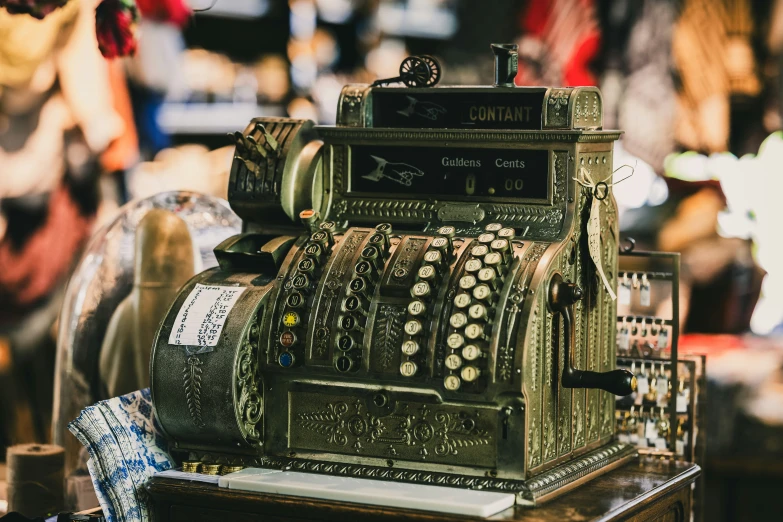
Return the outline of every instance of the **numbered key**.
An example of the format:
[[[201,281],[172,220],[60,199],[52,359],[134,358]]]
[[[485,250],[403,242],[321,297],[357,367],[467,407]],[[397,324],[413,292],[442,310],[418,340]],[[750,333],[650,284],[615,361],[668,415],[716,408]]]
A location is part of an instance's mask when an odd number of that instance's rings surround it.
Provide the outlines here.
[[[484,326],[476,323],[472,323],[465,327],[465,337],[471,340],[481,339],[485,338],[484,331]]]
[[[430,281],[434,280],[437,274],[436,270],[435,270],[434,266],[430,265],[423,265],[418,270],[417,274],[420,280],[426,281]]]
[[[427,308],[425,303],[422,301],[417,299],[410,302],[407,308],[409,314],[415,316],[420,316],[425,313]]]
[[[473,258],[468,260],[465,265],[465,271],[471,273],[479,271],[483,266],[482,260]]]
[[[492,289],[486,284],[480,284],[473,289],[473,297],[479,300],[485,300],[489,301],[492,295]]]
[[[451,326],[457,329],[464,327],[467,323],[468,320],[466,315],[461,312],[453,314],[450,318],[450,322]]]
[[[488,252],[489,254],[489,248],[485,245],[481,244],[483,245],[478,245],[473,247],[471,250],[471,255],[480,259],[484,257]]]
[[[470,274],[464,276],[460,278],[459,284],[460,288],[465,290],[469,290],[473,288],[477,283],[476,277]]]
[[[471,319],[482,321],[486,321],[488,318],[488,310],[485,304],[477,303],[470,306],[468,313]]]
[[[418,370],[418,367],[416,363],[412,361],[404,361],[400,366],[400,374],[406,377],[410,377],[416,374]]]
[[[460,373],[462,378],[466,382],[473,382],[477,380],[482,372],[476,367],[471,365],[463,367]]]
[[[413,319],[406,322],[404,327],[405,333],[411,336],[417,335],[421,333],[423,329],[422,323],[419,320]]]
[[[461,348],[464,344],[464,338],[461,334],[457,333],[453,333],[448,336],[447,341],[448,346],[453,349],[457,349]]]
[[[413,297],[420,298],[425,298],[429,296],[431,292],[431,288],[428,282],[424,281],[420,281],[415,284],[412,288],[411,293]]]
[[[454,375],[449,375],[444,378],[444,388],[450,391],[455,391],[459,389],[461,385],[461,380],[458,376]]]
[[[410,339],[412,340],[407,340],[403,342],[401,349],[402,353],[408,356],[413,356],[419,352],[420,347],[417,341]]]
[[[494,233],[499,231],[503,228],[502,224],[498,223],[490,223],[485,226],[485,231]]]
[[[447,368],[451,370],[455,370],[459,369],[462,365],[462,360],[460,356],[456,354],[449,354],[445,359],[444,363]]]
[[[456,307],[460,308],[464,308],[469,306],[472,300],[470,294],[464,292],[457,295],[454,299],[454,303]]]
[[[463,347],[462,352],[462,356],[465,360],[469,361],[473,361],[479,359],[482,355],[482,351],[476,344],[470,344]]]

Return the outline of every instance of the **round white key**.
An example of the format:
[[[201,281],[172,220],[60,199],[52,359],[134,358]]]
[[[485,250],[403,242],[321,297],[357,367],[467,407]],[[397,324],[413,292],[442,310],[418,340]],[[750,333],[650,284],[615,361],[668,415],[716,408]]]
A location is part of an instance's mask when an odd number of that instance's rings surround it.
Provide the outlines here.
[[[497,232],[498,236],[502,238],[511,239],[515,238],[515,230],[512,228],[503,228]]]
[[[451,226],[443,226],[438,229],[437,233],[441,235],[447,236],[452,235],[456,233],[456,231],[455,227]]]
[[[424,297],[430,294],[430,286],[428,282],[424,281],[420,281],[413,286],[412,291],[413,296],[418,297]]]
[[[404,354],[411,356],[415,355],[420,349],[419,345],[416,341],[412,340],[407,340],[403,342],[401,349]]]
[[[475,276],[471,275],[465,275],[460,279],[459,284],[460,288],[468,290],[474,287],[477,283]]]
[[[495,238],[495,235],[491,233],[485,233],[478,236],[478,240],[480,243],[487,244],[491,243]]]
[[[458,333],[453,333],[448,336],[447,341],[448,346],[453,349],[457,349],[461,347],[464,343],[464,339],[462,335]]]
[[[494,250],[503,250],[507,248],[508,246],[508,241],[505,239],[495,239],[490,245],[490,247]]]
[[[462,356],[465,360],[472,361],[478,359],[482,353],[480,348],[474,344],[470,344],[465,346],[462,350]]]
[[[422,330],[422,325],[420,321],[414,319],[406,322],[404,329],[407,334],[413,336],[419,334]]]
[[[483,300],[489,298],[492,292],[489,286],[485,284],[477,285],[473,290],[473,295],[476,299]]]
[[[478,379],[480,374],[480,370],[473,366],[466,366],[462,368],[461,373],[462,379],[468,382],[472,382]]]
[[[485,245],[478,245],[474,247],[473,247],[471,251],[471,255],[480,258],[486,255],[489,251],[488,247]]]
[[[447,390],[452,391],[456,391],[461,386],[461,381],[459,377],[455,375],[449,375],[444,378],[444,386]]]
[[[495,252],[490,252],[484,257],[484,261],[485,265],[490,266],[497,265],[501,264],[502,260],[502,254]]]
[[[480,269],[477,275],[479,280],[483,282],[492,281],[496,276],[496,272],[494,268],[487,267]]]
[[[478,303],[470,306],[468,313],[471,318],[477,320],[486,320],[488,314],[487,309],[483,304]]]
[[[448,239],[444,237],[436,237],[431,241],[431,246],[434,248],[442,248],[447,246],[448,244]]]
[[[435,268],[430,265],[424,265],[419,268],[418,273],[419,278],[424,280],[428,280],[434,278],[436,274]]]
[[[454,300],[454,304],[459,308],[464,308],[470,305],[471,297],[468,293],[464,293],[464,292],[457,295]]]
[[[471,259],[466,262],[465,266],[465,270],[468,272],[475,272],[481,269],[483,265],[482,261],[479,259]]]
[[[459,355],[455,354],[451,354],[446,357],[445,361],[445,365],[448,369],[452,370],[456,370],[462,366],[462,360]]]
[[[440,252],[436,250],[430,250],[425,253],[424,258],[426,262],[435,264],[441,262],[442,256]]]
[[[502,224],[496,223],[490,223],[485,226],[485,231],[488,232],[496,232],[502,229],[503,228]]]
[[[410,302],[407,309],[410,314],[416,316],[423,315],[426,311],[426,306],[424,302],[420,300],[415,300]]]
[[[473,340],[480,338],[483,334],[483,325],[473,323],[468,325],[465,329],[465,336],[470,339]]]
[[[409,377],[415,375],[418,369],[418,367],[416,363],[412,361],[404,361],[400,366],[400,373],[404,376]]]
[[[459,312],[454,314],[450,318],[450,323],[453,327],[458,329],[464,327],[468,320],[467,317],[463,312]]]

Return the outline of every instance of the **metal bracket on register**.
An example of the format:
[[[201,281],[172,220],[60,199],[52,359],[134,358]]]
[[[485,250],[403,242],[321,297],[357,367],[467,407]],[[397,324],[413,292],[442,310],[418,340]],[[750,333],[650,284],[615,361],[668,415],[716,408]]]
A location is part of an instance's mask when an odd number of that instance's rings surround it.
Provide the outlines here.
[[[594,388],[601,389],[620,396],[630,395],[637,387],[635,376],[627,370],[621,369],[605,372],[597,372],[577,369],[573,367],[572,357],[574,352],[575,338],[573,323],[573,304],[583,298],[582,290],[576,284],[564,281],[560,274],[555,274],[552,278],[549,289],[549,304],[553,311],[560,313],[563,320],[564,336],[564,365],[561,380],[564,388]]]

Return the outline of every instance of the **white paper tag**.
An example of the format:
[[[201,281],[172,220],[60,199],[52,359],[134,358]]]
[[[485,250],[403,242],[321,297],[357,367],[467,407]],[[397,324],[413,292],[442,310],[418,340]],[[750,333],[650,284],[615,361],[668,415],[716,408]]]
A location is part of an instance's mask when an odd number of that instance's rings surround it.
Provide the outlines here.
[[[676,409],[677,413],[687,413],[688,405],[688,401],[687,397],[683,394],[679,393],[676,400]]]
[[[659,397],[663,396],[664,398],[668,392],[668,379],[662,375],[657,378],[656,385],[656,392]]]
[[[612,287],[606,277],[602,264],[601,234],[600,233],[600,213],[601,201],[597,198],[593,196],[589,220],[587,225],[588,237],[588,243],[590,255],[612,300],[616,300],[616,295]]]
[[[631,437],[627,434],[623,433],[619,433],[621,434],[618,434],[618,441],[622,443],[627,443],[631,442]]]
[[[228,315],[245,288],[197,284],[188,296],[178,312],[168,340],[171,345],[194,346],[216,346]]]
[[[631,433],[629,437],[629,441],[634,444],[638,444],[639,440],[639,437],[637,433]]]
[[[666,450],[667,448],[667,443],[665,439],[660,437],[658,437],[655,441],[655,448],[659,450]]]
[[[637,442],[637,447],[644,448],[648,447],[648,442],[646,438],[640,438]]]
[[[649,284],[641,286],[640,291],[640,305],[645,307],[649,307],[651,303],[651,289]]]
[[[654,439],[658,438],[658,432],[657,423],[652,420],[648,420],[645,424],[645,437],[648,439]]]
[[[666,328],[662,327],[659,333],[658,338],[657,347],[659,350],[664,349],[668,346],[668,331]]]
[[[642,395],[649,393],[649,382],[646,376],[637,376],[637,394]]]
[[[624,305],[629,305],[631,302],[631,290],[630,285],[620,284],[618,287],[618,303]]]

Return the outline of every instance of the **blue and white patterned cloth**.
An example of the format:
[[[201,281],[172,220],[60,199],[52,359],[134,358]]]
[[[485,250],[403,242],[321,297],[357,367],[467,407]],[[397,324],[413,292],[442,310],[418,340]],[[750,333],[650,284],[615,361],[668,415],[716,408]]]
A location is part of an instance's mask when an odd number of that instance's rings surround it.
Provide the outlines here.
[[[143,487],[145,482],[157,472],[171,469],[175,464],[168,452],[168,444],[154,418],[149,388],[116,398],[100,402],[83,410],[77,418],[68,425],[69,429],[86,448],[90,456],[88,467],[100,504],[109,522],[146,522],[151,520],[147,495]]]

